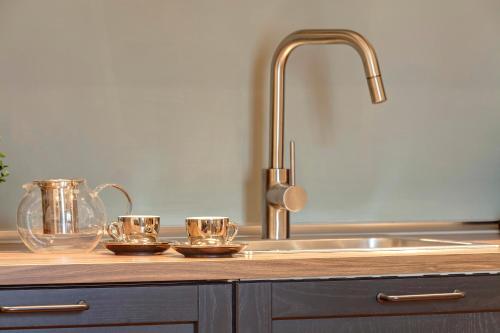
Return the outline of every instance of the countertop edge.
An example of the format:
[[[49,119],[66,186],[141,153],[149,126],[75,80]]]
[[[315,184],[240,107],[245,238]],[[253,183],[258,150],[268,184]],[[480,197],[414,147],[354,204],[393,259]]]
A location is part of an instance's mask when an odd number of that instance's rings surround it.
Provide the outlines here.
[[[274,258],[255,260],[194,260],[163,262],[126,262],[97,264],[89,263],[69,264],[0,266],[0,285],[7,286],[24,285],[126,283],[209,281],[252,280],[305,279],[410,276],[477,273],[487,274],[500,271],[500,252],[454,253],[450,252],[445,254],[426,254],[371,256],[353,256],[314,258]]]

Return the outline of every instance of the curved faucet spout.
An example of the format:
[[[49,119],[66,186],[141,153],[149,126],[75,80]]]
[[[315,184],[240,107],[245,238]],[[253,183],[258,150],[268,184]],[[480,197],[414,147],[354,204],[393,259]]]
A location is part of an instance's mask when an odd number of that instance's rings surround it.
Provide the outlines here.
[[[284,133],[284,85],[285,71],[287,60],[291,52],[297,47],[303,45],[344,44],[351,46],[357,51],[362,60],[370,92],[371,98],[373,103],[380,103],[385,101],[386,97],[376,54],[373,48],[367,40],[357,32],[349,30],[299,30],[287,36],[280,44],[276,50],[273,58],[272,69],[272,86],[271,143],[271,159],[270,168],[275,169],[283,169]]]

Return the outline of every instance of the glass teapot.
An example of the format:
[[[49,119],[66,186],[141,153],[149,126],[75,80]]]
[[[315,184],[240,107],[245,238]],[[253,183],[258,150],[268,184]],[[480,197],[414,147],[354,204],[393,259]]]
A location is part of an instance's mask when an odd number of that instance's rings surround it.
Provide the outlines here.
[[[99,192],[108,187],[112,187],[122,192],[126,198],[128,206],[127,214],[131,214],[132,206],[132,201],[126,190],[117,184],[104,184],[97,186],[94,190],[90,190],[85,179],[50,179],[34,181],[23,186],[26,192],[19,205],[17,215],[17,224],[19,236],[26,246],[34,252],[47,253],[69,253],[74,252],[83,253],[92,251],[100,241],[104,232],[107,220],[106,210],[102,201],[99,197]]]

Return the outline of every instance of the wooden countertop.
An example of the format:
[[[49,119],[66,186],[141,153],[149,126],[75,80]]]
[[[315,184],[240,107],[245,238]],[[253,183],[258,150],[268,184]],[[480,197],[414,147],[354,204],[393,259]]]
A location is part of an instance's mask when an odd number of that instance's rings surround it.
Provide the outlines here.
[[[256,254],[252,256],[240,255],[234,258],[204,259],[187,259],[171,250],[162,255],[148,256],[117,256],[104,249],[99,249],[90,254],[74,255],[56,255],[34,254],[27,251],[22,244],[0,244],[0,285],[107,283],[175,281],[236,280],[253,280],[340,277],[413,275],[459,273],[500,272],[500,248],[436,251],[401,251],[321,253],[283,254]],[[500,244],[500,236],[490,235],[489,239],[479,241]],[[470,240],[478,236],[461,236],[460,240]]]

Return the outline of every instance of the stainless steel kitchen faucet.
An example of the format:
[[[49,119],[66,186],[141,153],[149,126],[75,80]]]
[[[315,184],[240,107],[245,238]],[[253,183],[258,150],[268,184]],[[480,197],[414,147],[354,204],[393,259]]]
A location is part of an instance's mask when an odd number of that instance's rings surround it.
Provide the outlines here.
[[[376,54],[373,48],[365,38],[358,33],[350,30],[299,30],[287,36],[277,47],[272,61],[271,84],[272,88],[271,99],[270,167],[267,171],[267,209],[266,216],[267,228],[265,228],[263,237],[276,240],[289,238],[289,213],[301,211],[307,202],[307,195],[304,189],[295,185],[295,143],[290,141],[290,170],[284,168],[284,98],[285,72],[287,60],[291,52],[297,47],[303,45],[346,44],[355,49],[362,59],[373,104],[384,102],[386,98]]]

